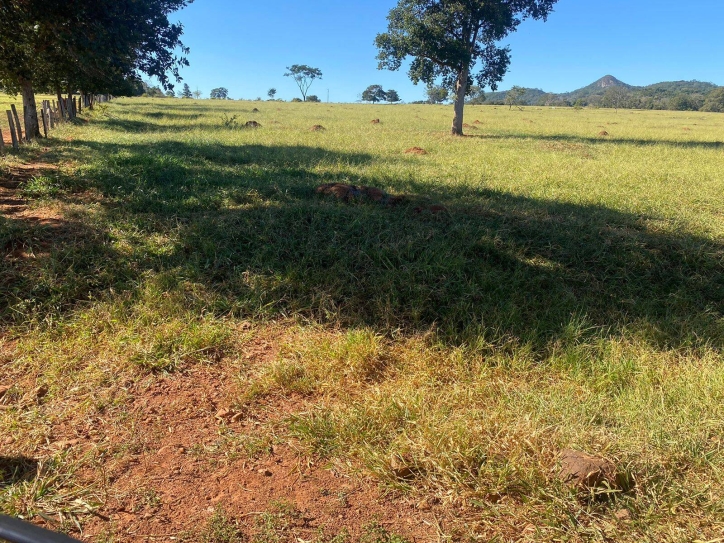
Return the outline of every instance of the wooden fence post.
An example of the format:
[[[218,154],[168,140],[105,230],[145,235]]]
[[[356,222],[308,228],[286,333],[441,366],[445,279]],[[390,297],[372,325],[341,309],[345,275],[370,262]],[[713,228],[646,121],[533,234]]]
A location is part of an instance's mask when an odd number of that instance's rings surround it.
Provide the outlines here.
[[[14,124],[13,115],[12,111],[8,110],[7,113],[13,148],[17,150],[19,147],[18,139]]]
[[[42,118],[43,129],[44,133],[44,136],[47,140],[48,136],[48,123],[46,120],[46,116],[45,109],[41,107],[40,113]]]
[[[0,155],[4,155],[5,153],[5,147],[4,138],[2,133],[2,129],[0,127]]]
[[[22,133],[21,126],[18,115],[17,110],[14,104],[11,104],[11,108],[12,112],[15,122],[15,127],[18,141],[22,141]]]
[[[48,114],[50,126],[51,130],[55,128],[55,123],[54,121],[55,113],[51,110],[49,101],[46,101],[45,104],[47,114]]]

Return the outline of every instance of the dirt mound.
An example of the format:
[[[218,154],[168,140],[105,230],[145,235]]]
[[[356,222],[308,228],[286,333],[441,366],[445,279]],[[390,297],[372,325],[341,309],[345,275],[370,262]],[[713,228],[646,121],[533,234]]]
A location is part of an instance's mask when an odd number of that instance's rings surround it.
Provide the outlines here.
[[[688,127],[683,127],[682,130],[685,131],[691,131],[692,129]]]
[[[463,123],[463,126],[464,128],[477,129],[476,127],[472,125],[467,123]]]
[[[315,125],[309,130],[317,132],[324,131],[327,129],[321,125]]]
[[[425,206],[426,207],[419,206],[414,208],[413,211],[419,214],[427,211],[434,215],[448,211],[446,207],[440,204],[433,204],[435,205]]]
[[[261,128],[262,125],[256,121],[253,120],[251,121],[246,122],[244,126],[247,128]]]
[[[480,120],[476,120],[472,123],[476,125],[483,124]]]
[[[346,202],[357,200],[368,200],[377,203],[392,205],[399,203],[404,199],[400,196],[391,196],[382,190],[375,187],[350,185],[341,183],[326,183],[315,188],[316,194],[329,195]]]
[[[405,154],[426,155],[427,151],[419,147],[413,147],[404,151]]]
[[[606,131],[604,130],[600,132],[597,134],[600,136],[609,136],[609,133]]]
[[[381,123],[380,119],[373,119],[371,122],[371,124],[381,124]]]
[[[259,113],[259,109],[255,108],[253,108],[252,113]]]
[[[562,481],[573,486],[586,489],[608,486],[612,488],[617,488],[617,478],[615,465],[609,460],[573,450],[564,450],[561,454],[560,458],[561,464],[561,470],[559,476]]]

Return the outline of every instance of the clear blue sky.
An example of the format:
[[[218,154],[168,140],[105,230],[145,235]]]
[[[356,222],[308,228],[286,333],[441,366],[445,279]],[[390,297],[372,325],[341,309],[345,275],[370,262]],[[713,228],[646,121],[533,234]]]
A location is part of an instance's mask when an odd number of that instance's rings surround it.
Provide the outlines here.
[[[285,67],[294,64],[307,64],[321,69],[325,77],[313,85],[310,92],[326,101],[328,88],[331,101],[355,101],[368,85],[377,84],[397,90],[405,102],[423,98],[424,88],[410,83],[404,72],[377,71],[376,50],[373,43],[376,34],[385,31],[387,13],[396,4],[396,0],[370,0],[363,2],[332,0],[271,0],[256,2],[233,0],[196,0],[193,4],[171,16],[171,21],[180,21],[185,27],[183,42],[191,48],[190,65],[181,74],[194,91],[197,87],[207,97],[211,88],[224,86],[229,89],[231,98],[265,98],[270,86],[278,89],[278,97],[288,100],[300,94],[292,80],[284,77]],[[559,0],[547,23],[528,21],[502,43],[512,46],[512,66],[500,89],[517,85],[557,92],[576,90],[609,73],[631,85],[644,85],[663,81],[696,79],[724,86],[724,0]]]

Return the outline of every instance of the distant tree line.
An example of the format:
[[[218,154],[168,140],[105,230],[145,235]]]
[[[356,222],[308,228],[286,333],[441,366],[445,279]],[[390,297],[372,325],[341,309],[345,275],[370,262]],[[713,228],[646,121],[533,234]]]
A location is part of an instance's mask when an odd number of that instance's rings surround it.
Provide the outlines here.
[[[488,97],[487,103],[493,105],[511,105],[511,94],[515,95],[515,102],[520,105],[563,107],[594,107],[598,108],[691,111],[724,112],[724,87],[717,87],[711,84],[692,81],[694,82],[682,82],[662,83],[646,87],[610,86],[600,92],[581,95],[574,93],[558,95],[544,92],[538,89],[523,89],[517,86],[509,91],[496,93]]]

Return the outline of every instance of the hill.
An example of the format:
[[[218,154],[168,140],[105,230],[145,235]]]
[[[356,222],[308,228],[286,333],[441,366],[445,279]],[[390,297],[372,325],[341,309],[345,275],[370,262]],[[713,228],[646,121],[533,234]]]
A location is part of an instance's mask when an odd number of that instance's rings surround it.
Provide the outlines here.
[[[661,82],[646,86],[632,86],[611,75],[607,75],[582,88],[566,93],[551,93],[538,89],[526,89],[519,101],[521,105],[590,106],[606,106],[605,96],[613,88],[621,88],[623,92],[623,107],[646,109],[674,109],[697,110],[703,107],[707,97],[715,90],[721,87],[709,82],[691,81],[681,81]],[[486,95],[488,104],[504,104],[509,91],[498,91]]]

